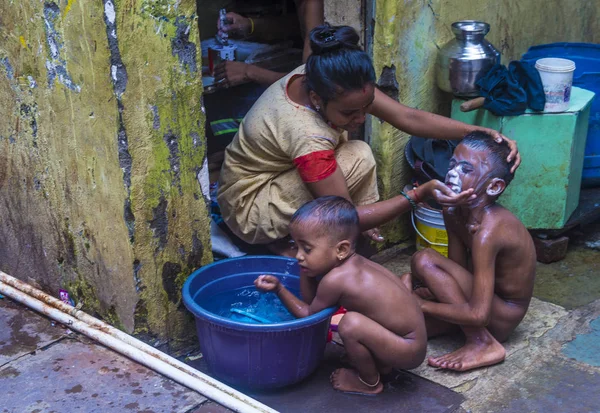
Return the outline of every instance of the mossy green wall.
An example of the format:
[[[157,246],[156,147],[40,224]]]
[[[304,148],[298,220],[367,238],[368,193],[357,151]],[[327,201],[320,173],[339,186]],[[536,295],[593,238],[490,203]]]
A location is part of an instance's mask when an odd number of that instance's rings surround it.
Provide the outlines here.
[[[561,41],[568,42],[600,42],[600,0],[526,0],[460,0],[373,0],[375,4],[375,21],[373,47],[373,56],[376,72],[379,77],[386,68],[393,69],[398,83],[399,101],[406,105],[446,115],[450,114],[449,107],[450,97],[439,90],[435,83],[435,65],[438,49],[454,37],[449,27],[453,22],[467,19],[482,20],[491,24],[491,30],[486,38],[502,52],[502,61],[506,64],[512,60],[517,60],[532,45]],[[377,159],[382,198],[388,198],[398,193],[409,180],[409,172],[406,167],[403,152],[408,136],[375,119],[372,124],[371,141]],[[400,220],[385,227],[386,238],[393,242],[406,238],[409,234],[406,220]]]
[[[197,179],[205,162],[204,117],[201,99],[200,50],[195,0],[23,0],[0,3],[0,194],[0,269],[21,279],[35,283],[56,297],[60,288],[65,289],[91,313],[96,313],[127,331],[146,332],[161,338],[178,339],[194,333],[180,301],[180,288],[188,273],[212,260],[206,196]]]

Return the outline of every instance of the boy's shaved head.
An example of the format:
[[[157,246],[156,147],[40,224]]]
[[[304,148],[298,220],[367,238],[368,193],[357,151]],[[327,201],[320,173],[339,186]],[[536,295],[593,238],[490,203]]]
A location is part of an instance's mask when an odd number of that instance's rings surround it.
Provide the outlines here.
[[[506,160],[511,150],[505,142],[497,143],[488,133],[480,131],[475,131],[466,135],[460,144],[479,151],[485,151],[489,153],[489,160],[492,166],[492,170],[490,174],[490,178],[498,178],[503,179],[507,187],[514,177],[514,174],[509,171],[514,164],[514,160],[509,163]]]
[[[327,235],[336,241],[349,240],[354,249],[360,232],[358,214],[354,205],[345,198],[337,196],[325,196],[316,199],[305,204],[295,212],[290,221],[290,226],[295,225],[313,225],[320,236]]]

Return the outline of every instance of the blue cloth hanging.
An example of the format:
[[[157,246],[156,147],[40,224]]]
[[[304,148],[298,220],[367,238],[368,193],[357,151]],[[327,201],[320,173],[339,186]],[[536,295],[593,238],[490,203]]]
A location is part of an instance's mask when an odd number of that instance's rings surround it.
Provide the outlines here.
[[[527,94],[527,102],[530,109],[543,112],[546,100],[541,77],[535,66],[527,62],[521,61],[514,61],[509,64],[509,70],[514,78],[515,78]]]
[[[545,102],[545,97],[541,80],[539,73],[535,67],[530,64],[525,62],[514,61],[510,63],[508,70],[504,65],[497,64],[490,69],[487,74],[476,82],[481,94],[485,99],[483,107],[498,116],[513,116],[523,114],[529,106],[532,110],[543,110]]]

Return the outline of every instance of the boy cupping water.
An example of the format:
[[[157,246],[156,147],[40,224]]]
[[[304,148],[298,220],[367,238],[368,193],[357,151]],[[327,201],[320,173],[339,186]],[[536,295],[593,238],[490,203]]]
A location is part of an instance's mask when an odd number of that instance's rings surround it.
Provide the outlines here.
[[[417,367],[425,358],[427,337],[423,315],[416,300],[409,289],[401,282],[400,278],[383,267],[357,254],[355,250],[357,240],[360,235],[358,216],[354,204],[343,198],[332,195],[316,199],[304,205],[293,215],[290,225],[290,232],[297,248],[296,257],[305,281],[315,281],[316,292],[310,304],[303,302],[284,287],[275,276],[262,275],[256,279],[255,284],[258,289],[265,292],[275,292],[287,308],[297,317],[305,317],[331,306],[340,305],[348,310],[337,327],[350,361],[354,369],[340,368],[332,373],[331,380],[334,389],[346,392],[365,394],[376,394],[382,391],[381,375],[390,373],[393,368],[409,369]]]

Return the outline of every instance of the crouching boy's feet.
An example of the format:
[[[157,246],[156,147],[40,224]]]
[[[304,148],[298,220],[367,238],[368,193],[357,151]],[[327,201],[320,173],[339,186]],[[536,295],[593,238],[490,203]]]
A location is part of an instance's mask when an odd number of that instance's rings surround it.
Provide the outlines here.
[[[434,367],[458,371],[465,371],[496,364],[502,362],[505,358],[506,353],[504,347],[491,335],[487,329],[484,329],[478,334],[468,337],[464,346],[454,352],[438,357],[429,357],[428,364]]]
[[[330,377],[330,381],[334,389],[342,392],[369,395],[375,395],[381,393],[383,390],[383,383],[382,385],[379,375],[374,383],[369,383],[361,379],[357,371],[352,369],[344,368],[339,368],[332,373]]]

